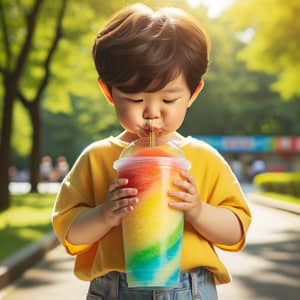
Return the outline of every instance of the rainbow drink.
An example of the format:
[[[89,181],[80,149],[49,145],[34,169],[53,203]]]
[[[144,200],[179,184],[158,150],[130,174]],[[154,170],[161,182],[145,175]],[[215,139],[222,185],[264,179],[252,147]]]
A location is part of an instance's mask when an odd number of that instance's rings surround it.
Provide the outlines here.
[[[126,270],[128,283],[128,287],[178,287],[179,283],[182,238],[184,218],[182,212],[169,207],[167,202],[171,200],[167,194],[170,189],[176,188],[172,183],[175,178],[179,178],[181,169],[189,169],[189,162],[180,155],[180,151],[176,146],[169,142],[159,146],[149,147],[149,139],[145,138],[137,141],[129,145],[122,153],[120,159],[115,162],[114,167],[117,169],[119,178],[128,178],[128,187],[133,187],[138,189],[138,194],[139,202],[134,211],[125,218],[122,223]]]

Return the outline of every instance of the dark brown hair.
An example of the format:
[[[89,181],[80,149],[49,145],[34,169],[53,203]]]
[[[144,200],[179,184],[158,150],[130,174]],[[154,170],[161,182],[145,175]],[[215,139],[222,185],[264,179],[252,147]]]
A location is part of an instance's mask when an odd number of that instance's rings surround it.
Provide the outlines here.
[[[140,92],[145,90],[151,92],[161,89],[170,81],[176,78],[182,71],[190,91],[194,92],[202,76],[206,72],[208,61],[207,36],[197,22],[189,15],[179,9],[173,8],[165,8],[155,11],[142,4],[136,4],[127,7],[117,13],[97,36],[93,48],[93,54],[95,65],[100,78],[110,89],[113,85],[125,92]]]

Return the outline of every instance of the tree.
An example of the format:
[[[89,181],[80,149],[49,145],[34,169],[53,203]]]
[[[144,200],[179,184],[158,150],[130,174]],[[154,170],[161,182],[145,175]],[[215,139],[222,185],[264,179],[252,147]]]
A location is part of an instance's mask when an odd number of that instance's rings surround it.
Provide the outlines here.
[[[12,125],[12,120],[14,103],[17,95],[18,88],[28,57],[31,47],[38,15],[43,1],[41,0],[35,0],[33,6],[26,11],[25,20],[25,37],[18,52],[16,53],[7,25],[7,18],[5,14],[4,4],[9,5],[15,5],[12,3],[1,1],[0,4],[0,19],[2,27],[1,42],[4,47],[6,58],[1,61],[0,66],[0,71],[2,74],[2,81],[4,89],[3,94],[3,107],[1,133],[0,158],[0,210],[8,208],[10,204],[10,200],[8,188],[9,180],[9,168],[11,160],[11,147]]]
[[[81,40],[85,33],[85,39],[90,38],[92,33],[96,32],[95,21],[85,23],[86,19],[95,19],[95,13],[100,11],[97,21],[102,20],[112,7],[121,6],[118,2],[100,4],[96,1],[91,0],[87,2],[77,1],[72,2],[69,17],[65,25],[68,29],[68,38],[64,40],[64,46],[62,52],[65,56],[60,58],[61,67],[58,62],[55,67],[61,70],[66,66],[62,61],[72,62],[72,67],[67,68],[54,77],[53,83],[58,78],[60,87],[53,85],[50,97],[44,92],[48,84],[50,76],[50,63],[61,36],[62,21],[65,9],[65,0],[59,1],[2,1],[0,13],[2,28],[0,35],[1,41],[5,49],[0,51],[0,76],[2,80],[3,100],[2,122],[1,149],[1,183],[0,197],[3,202],[1,209],[9,207],[9,197],[8,188],[9,178],[8,171],[11,159],[12,118],[16,95],[21,101],[31,116],[33,140],[31,154],[31,177],[32,191],[36,190],[40,152],[40,145],[39,138],[41,134],[41,123],[39,119],[39,111],[42,98],[46,100],[46,107],[54,108],[56,111],[70,109],[68,105],[70,94],[75,90],[79,90],[78,86],[74,88],[75,84],[69,83],[73,80],[72,76],[82,81],[82,75],[72,71],[82,70],[81,66],[85,64],[85,69],[88,64],[80,61],[81,54],[86,50]],[[57,25],[57,29],[49,48],[45,47],[46,41],[52,40],[47,35],[55,25],[52,20],[56,20],[54,12],[61,2],[62,4]],[[49,98],[54,99],[54,95],[58,96],[54,105],[50,103]],[[73,57],[74,49],[78,51]],[[62,84],[67,82],[68,77],[68,83],[63,86]],[[87,53],[84,53],[86,61]]]
[[[64,16],[66,8],[67,0],[62,0],[61,6],[57,18],[57,22],[53,39],[50,47],[44,61],[42,65],[44,71],[44,75],[37,88],[34,97],[30,99],[21,91],[21,87],[19,87],[17,95],[24,106],[28,111],[30,116],[32,126],[32,130],[33,134],[32,139],[30,174],[31,192],[37,192],[37,187],[39,179],[39,171],[41,148],[41,139],[42,129],[40,117],[40,109],[43,93],[48,84],[50,76],[50,65],[53,59],[54,53],[62,36],[62,23]]]
[[[270,91],[269,86],[275,77],[264,73],[251,71],[247,69],[245,63],[237,58],[239,53],[244,46],[242,42],[236,38],[236,32],[230,19],[222,17],[211,20],[206,20],[205,25],[211,40],[212,48],[208,72],[204,77],[205,85],[197,100],[189,111],[181,130],[184,135],[255,135],[264,134],[268,135],[287,134],[296,134],[299,127],[296,115],[300,108],[297,109],[296,101],[283,102],[277,93]],[[203,17],[199,16],[200,21],[206,19]]]
[[[277,0],[245,0],[241,1],[237,1],[233,8],[229,10],[227,16],[235,25],[236,29],[245,33],[247,32],[252,34],[252,38],[246,43],[244,48],[240,53],[240,58],[246,62],[248,68],[252,70],[259,71],[274,75],[275,82],[271,85],[272,89],[280,93],[283,98],[288,99],[295,97],[300,96],[300,87],[298,81],[300,74],[300,21],[299,17],[300,9],[300,2],[296,0],[283,1]]]

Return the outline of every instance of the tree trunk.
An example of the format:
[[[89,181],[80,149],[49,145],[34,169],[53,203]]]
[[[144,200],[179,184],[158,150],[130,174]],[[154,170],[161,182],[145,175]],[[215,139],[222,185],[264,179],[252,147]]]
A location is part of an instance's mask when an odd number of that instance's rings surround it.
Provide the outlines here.
[[[37,17],[43,0],[35,0],[31,9],[26,16],[26,35],[19,54],[17,57],[15,66],[13,70],[10,70],[11,60],[10,45],[7,38],[5,41],[7,43],[4,45],[6,50],[7,60],[6,68],[2,71],[4,80],[3,83],[4,96],[3,101],[3,109],[1,133],[0,158],[0,211],[6,209],[10,206],[9,187],[9,169],[11,161],[11,143],[12,129],[13,105],[16,97],[20,79],[22,75],[32,44],[33,37],[36,26]],[[4,11],[1,0],[1,24],[4,36],[7,36],[7,27],[5,21]]]
[[[9,183],[9,169],[11,161],[11,139],[12,131],[13,109],[14,100],[16,97],[16,87],[13,80],[8,76],[5,81],[6,87],[4,96],[3,101],[3,109],[2,120],[1,133],[0,156],[0,212],[6,209],[10,206]]]
[[[30,162],[30,168],[31,172],[30,176],[31,188],[31,192],[36,192],[38,191],[37,186],[38,188],[39,176],[39,170],[41,151],[41,125],[39,107],[39,101],[36,101],[31,103],[29,110],[32,126],[32,144]]]
[[[31,119],[33,136],[32,137],[32,144],[30,166],[30,174],[31,192],[36,192],[39,190],[37,188],[39,180],[39,168],[41,156],[41,134],[42,130],[41,126],[40,109],[40,104],[42,100],[42,95],[49,81],[50,73],[50,64],[53,58],[54,53],[62,36],[62,23],[64,16],[66,8],[67,0],[62,0],[61,7],[59,11],[55,33],[54,37],[44,64],[45,74],[43,78],[37,91],[36,95],[33,99],[29,100],[19,91],[18,94],[19,98],[24,106],[29,112]]]

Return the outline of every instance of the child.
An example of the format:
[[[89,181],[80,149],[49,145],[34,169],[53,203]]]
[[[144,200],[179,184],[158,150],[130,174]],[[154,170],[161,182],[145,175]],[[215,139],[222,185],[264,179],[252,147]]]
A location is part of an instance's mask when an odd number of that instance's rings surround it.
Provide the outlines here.
[[[205,33],[193,18],[179,9],[167,8],[154,11],[142,4],[136,4],[128,7],[117,13],[97,36],[93,48],[93,56],[99,76],[99,84],[109,102],[113,105],[120,123],[125,130],[116,137],[110,137],[92,144],[84,150],[64,180],[56,200],[53,216],[53,226],[60,241],[71,255],[76,255],[75,273],[80,279],[91,281],[87,299],[121,299],[125,300],[144,299],[199,299],[212,300],[217,299],[215,284],[230,282],[230,275],[214,251],[214,246],[230,251],[239,251],[244,244],[246,232],[251,220],[251,216],[239,184],[225,160],[207,144],[189,137],[184,137],[176,132],[183,122],[187,110],[193,103],[203,87],[202,75],[206,72],[208,62],[207,39]],[[170,137],[181,149],[192,165],[190,172],[181,172],[182,179],[173,182],[181,191],[169,190],[169,197],[178,200],[169,202],[170,207],[184,212],[185,221],[182,254],[180,285],[177,289],[159,289],[127,288],[122,239],[121,221],[139,205],[138,190],[126,187],[128,180],[124,178],[117,179],[113,164],[128,143],[140,137],[148,136],[150,121],[157,137]]]

